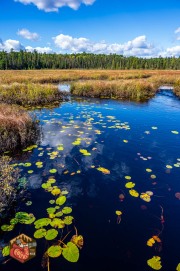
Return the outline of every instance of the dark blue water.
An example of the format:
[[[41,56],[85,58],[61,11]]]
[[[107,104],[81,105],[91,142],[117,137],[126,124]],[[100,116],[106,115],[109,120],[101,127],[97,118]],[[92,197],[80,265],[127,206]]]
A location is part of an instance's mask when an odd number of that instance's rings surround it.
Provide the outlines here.
[[[51,271],[61,270],[66,271],[104,271],[109,270],[116,271],[140,271],[153,270],[147,264],[147,260],[155,256],[161,257],[163,271],[174,271],[180,261],[180,201],[176,198],[175,194],[180,191],[180,101],[173,96],[163,92],[147,103],[141,104],[108,100],[80,99],[64,102],[59,108],[38,110],[35,112],[42,126],[42,138],[40,144],[31,152],[26,152],[14,158],[18,163],[30,162],[33,166],[26,168],[20,166],[22,175],[28,179],[28,190],[30,194],[28,200],[32,200],[32,206],[27,206],[23,203],[19,203],[20,210],[31,212],[38,218],[45,216],[49,201],[52,197],[41,188],[41,184],[47,180],[49,175],[53,175],[61,189],[66,189],[69,193],[67,197],[68,206],[72,206],[75,223],[79,234],[84,235],[84,246],[80,253],[80,260],[76,263],[69,263],[62,258],[51,260]],[[38,241],[37,257],[24,264],[11,260],[5,264],[1,264],[0,269],[6,271],[16,270],[29,271],[38,271],[42,269],[40,260],[45,249],[43,241]],[[140,194],[147,191],[154,192],[150,202],[145,202],[139,197],[134,197],[129,194],[129,190],[124,186],[128,181],[124,176],[131,176],[131,181],[135,183],[134,189]],[[13,232],[2,236],[3,241],[7,242],[21,232],[33,237],[33,229],[29,226],[22,225]],[[153,235],[158,235],[163,242],[149,248],[146,243]],[[109,170],[111,174],[104,174],[96,169],[100,166]],[[122,211],[121,222],[117,223],[116,209]],[[86,157],[78,151],[85,148],[91,155]],[[81,144],[76,147],[72,144],[77,138],[81,138]],[[35,164],[38,160],[43,162],[43,168],[37,168]],[[58,151],[58,155],[54,159],[50,159],[52,151]],[[57,173],[53,174],[48,173],[51,168],[57,169]],[[121,193],[125,196],[123,202],[118,198]],[[57,150],[57,146],[64,146],[62,151]],[[28,170],[34,170],[30,175]],[[151,169],[152,173],[145,170]]]

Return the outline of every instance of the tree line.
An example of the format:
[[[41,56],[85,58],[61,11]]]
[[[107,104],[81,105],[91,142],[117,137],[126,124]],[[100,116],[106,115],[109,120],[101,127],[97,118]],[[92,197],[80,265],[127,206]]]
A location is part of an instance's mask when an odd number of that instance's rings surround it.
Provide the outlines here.
[[[36,52],[38,51],[30,52],[23,51],[17,52],[12,50],[9,53],[4,51],[0,51],[0,69],[5,70],[10,69],[19,70],[26,69],[24,70],[33,69],[118,69],[167,69],[180,70],[180,57],[170,57],[162,58],[164,57],[148,58],[140,58],[132,56],[127,57],[122,55],[112,54],[108,55],[104,54],[80,53],[74,54],[60,54],[52,53],[54,54],[40,53]]]

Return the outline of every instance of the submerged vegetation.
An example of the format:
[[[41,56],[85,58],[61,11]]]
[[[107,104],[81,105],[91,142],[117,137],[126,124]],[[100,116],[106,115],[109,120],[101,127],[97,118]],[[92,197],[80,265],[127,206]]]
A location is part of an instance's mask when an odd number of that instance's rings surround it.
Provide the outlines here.
[[[16,167],[16,169],[11,165],[10,164],[11,159],[7,156],[2,156],[0,159],[0,218],[4,212],[5,210],[7,213],[7,208],[9,208],[13,203],[16,200],[17,192],[16,186],[18,177],[19,177],[19,171]]]
[[[32,119],[28,113],[24,110],[15,105],[0,104],[0,153],[7,151],[12,150],[12,151],[18,148],[22,148],[28,145],[33,143],[37,140],[39,132],[38,125],[36,121]]]

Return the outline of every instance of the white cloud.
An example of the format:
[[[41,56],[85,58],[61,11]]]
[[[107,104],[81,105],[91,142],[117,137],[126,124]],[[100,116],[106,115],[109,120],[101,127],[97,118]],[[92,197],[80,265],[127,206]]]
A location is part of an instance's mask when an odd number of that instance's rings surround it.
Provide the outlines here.
[[[180,45],[176,46],[170,48],[167,48],[166,53],[167,56],[180,56]]]
[[[180,27],[176,29],[174,33],[176,34],[176,39],[179,40],[180,40]]]
[[[121,54],[129,56],[131,55],[144,56],[150,56],[156,54],[158,51],[151,43],[147,42],[146,36],[141,36],[137,37],[134,39],[123,44],[118,43],[108,44],[104,41],[100,42],[93,42],[86,38],[81,37],[79,38],[74,38],[71,36],[61,34],[53,38],[56,47],[60,48],[61,50],[76,53],[80,52],[103,53],[108,54],[112,53]]]
[[[52,53],[53,52],[51,48],[49,47],[34,47],[29,46],[25,47],[26,51],[29,52],[33,52],[35,50],[39,53]]]
[[[90,5],[91,5],[96,1],[94,0],[14,0],[15,2],[19,2],[24,4],[26,5],[30,4],[34,4],[38,9],[43,10],[47,12],[57,12],[59,8],[66,6],[67,6],[75,10],[77,10],[81,4]]]
[[[21,36],[26,39],[34,41],[37,41],[39,39],[39,35],[38,34],[34,32],[34,33],[31,32],[27,29],[20,29],[22,30],[18,30],[17,34],[20,36]]]
[[[4,51],[2,50],[9,52],[10,52],[12,48],[14,51],[18,51],[23,50],[25,49],[23,45],[18,41],[16,40],[9,39],[3,42],[4,41],[0,40],[0,51]]]

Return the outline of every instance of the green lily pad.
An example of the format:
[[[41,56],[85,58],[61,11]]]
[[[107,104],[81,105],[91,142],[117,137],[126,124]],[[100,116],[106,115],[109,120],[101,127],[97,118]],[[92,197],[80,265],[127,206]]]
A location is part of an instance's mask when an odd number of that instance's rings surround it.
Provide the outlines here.
[[[72,208],[70,207],[64,207],[62,210],[63,213],[66,214],[70,214],[72,212]]]
[[[49,229],[51,230],[48,230],[45,236],[45,239],[48,240],[52,240],[56,238],[58,234],[58,231],[54,229]]]
[[[10,253],[10,247],[9,246],[5,246],[2,251],[3,258],[4,257],[5,257],[9,255]]]
[[[39,229],[34,232],[34,236],[36,239],[43,238],[46,234],[46,230],[42,228],[43,229]]]
[[[60,212],[55,213],[55,217],[59,217],[63,216],[63,212],[62,211],[58,211]]]
[[[36,220],[34,224],[36,229],[43,228],[41,227],[48,226],[50,224],[51,220],[48,218],[42,218],[38,220]]]
[[[61,196],[56,199],[56,204],[61,205],[63,205],[66,201],[66,197],[65,196]]]
[[[49,247],[49,249],[47,251],[48,256],[54,258],[59,257],[60,256],[62,252],[62,248],[61,247],[56,245],[57,246],[53,246]]]
[[[62,191],[58,188],[54,188],[51,192],[51,194],[55,196],[60,194],[61,192]]]
[[[44,183],[40,186],[45,189],[46,189],[50,187],[51,187],[51,183]]]
[[[24,224],[32,224],[35,220],[35,218],[33,214],[29,214],[25,212],[18,212],[17,214],[16,212],[15,218],[17,218],[19,222],[19,223]]]
[[[13,225],[17,224],[19,222],[17,218],[13,218],[10,220],[10,224]]]
[[[74,218],[71,216],[66,216],[64,219],[64,223],[67,225],[71,225]]]
[[[62,254],[65,259],[70,262],[77,262],[79,258],[79,250],[76,245],[71,242],[68,242],[66,247],[64,248],[63,249]]]
[[[55,200],[50,200],[49,202],[50,204],[54,204],[55,202]]]
[[[25,168],[26,167],[30,167],[31,165],[31,163],[30,163],[26,162],[28,163],[24,163]]]
[[[51,221],[50,225],[55,228],[64,228],[65,226],[65,225],[64,221],[58,218],[55,218]]]
[[[14,225],[5,225],[7,224],[3,225],[2,224],[1,229],[3,231],[10,231],[14,229]]]
[[[52,214],[55,213],[56,209],[52,207],[46,209],[48,214]]]
[[[58,171],[55,169],[50,169],[49,172],[52,173],[56,173]]]

